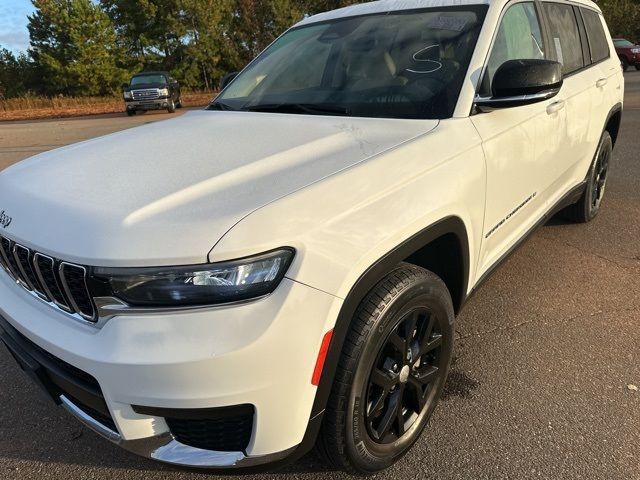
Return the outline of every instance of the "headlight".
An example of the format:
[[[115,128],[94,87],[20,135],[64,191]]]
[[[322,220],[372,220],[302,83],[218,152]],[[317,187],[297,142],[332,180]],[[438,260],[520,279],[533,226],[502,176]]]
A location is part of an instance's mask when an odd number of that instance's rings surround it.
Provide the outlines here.
[[[158,92],[160,96],[168,96],[169,94],[169,90],[166,88],[161,88],[163,89],[158,89]]]
[[[634,53],[640,53],[640,48],[636,48],[631,50],[633,54]]]
[[[124,99],[130,99],[132,98],[132,94],[131,91],[124,91],[123,96],[124,94]]]
[[[274,291],[284,276],[294,256],[294,249],[284,248],[257,256],[233,261],[185,267],[140,268],[132,269],[104,268],[95,268],[93,272],[94,277],[108,282],[114,296],[133,306],[148,307],[202,306],[239,301],[264,296]]]

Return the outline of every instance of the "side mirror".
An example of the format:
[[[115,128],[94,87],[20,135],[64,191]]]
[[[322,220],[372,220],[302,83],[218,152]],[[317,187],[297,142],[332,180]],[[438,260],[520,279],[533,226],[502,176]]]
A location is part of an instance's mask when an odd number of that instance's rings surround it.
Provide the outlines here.
[[[527,105],[550,99],[558,94],[563,84],[562,71],[562,65],[556,61],[531,59],[510,60],[502,64],[495,73],[492,83],[492,96],[488,97],[477,96],[474,103],[480,111],[489,111],[495,109]]]
[[[123,90],[125,90],[129,88],[129,84],[127,83],[123,83],[121,86]]]
[[[232,72],[227,74],[226,74],[221,81],[220,85],[220,89],[222,90],[226,88],[238,75],[241,72]]]

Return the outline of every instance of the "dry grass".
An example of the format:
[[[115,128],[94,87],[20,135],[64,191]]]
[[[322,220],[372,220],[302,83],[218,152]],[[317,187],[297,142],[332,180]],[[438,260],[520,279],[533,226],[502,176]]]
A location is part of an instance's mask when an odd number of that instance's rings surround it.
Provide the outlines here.
[[[24,96],[0,101],[0,121],[17,120],[26,120],[48,118],[59,118],[111,113],[124,112],[125,106],[121,97],[52,97]],[[216,95],[212,92],[183,92],[182,97],[183,106],[188,107],[204,106]]]

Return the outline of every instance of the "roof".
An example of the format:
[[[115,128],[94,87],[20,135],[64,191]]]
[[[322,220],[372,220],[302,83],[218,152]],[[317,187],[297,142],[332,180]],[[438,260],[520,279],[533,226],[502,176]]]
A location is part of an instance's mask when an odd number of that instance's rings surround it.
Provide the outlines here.
[[[295,26],[298,26],[346,17],[390,12],[404,10],[443,7],[474,5],[488,5],[490,0],[380,0],[372,2],[357,4],[339,9],[321,13],[302,20]]]
[[[300,26],[315,23],[347,17],[374,14],[387,13],[396,11],[418,9],[459,6],[478,5],[486,5],[498,3],[506,4],[508,0],[503,0],[496,2],[496,0],[380,0],[371,2],[358,4],[322,13],[308,17],[299,22],[296,26]],[[573,0],[573,3],[579,3],[600,11],[600,9],[592,0]]]

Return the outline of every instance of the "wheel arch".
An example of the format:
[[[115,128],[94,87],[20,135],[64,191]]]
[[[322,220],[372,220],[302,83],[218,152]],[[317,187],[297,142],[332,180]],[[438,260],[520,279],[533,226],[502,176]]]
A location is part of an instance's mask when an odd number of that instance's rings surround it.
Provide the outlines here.
[[[612,139],[613,145],[615,146],[617,140],[622,118],[622,103],[617,103],[609,112],[606,120],[604,130],[608,131]]]
[[[322,422],[322,418],[333,384],[339,360],[351,321],[361,301],[378,282],[398,265],[403,262],[411,263],[433,271],[441,277],[451,292],[456,314],[462,306],[467,294],[470,266],[470,258],[469,241],[464,221],[456,216],[449,216],[422,230],[400,244],[373,263],[359,278],[353,286],[346,297],[337,319],[315,399],[306,434],[296,453],[301,456],[314,446]],[[448,261],[454,261],[454,273],[447,273],[445,267],[449,265]]]

